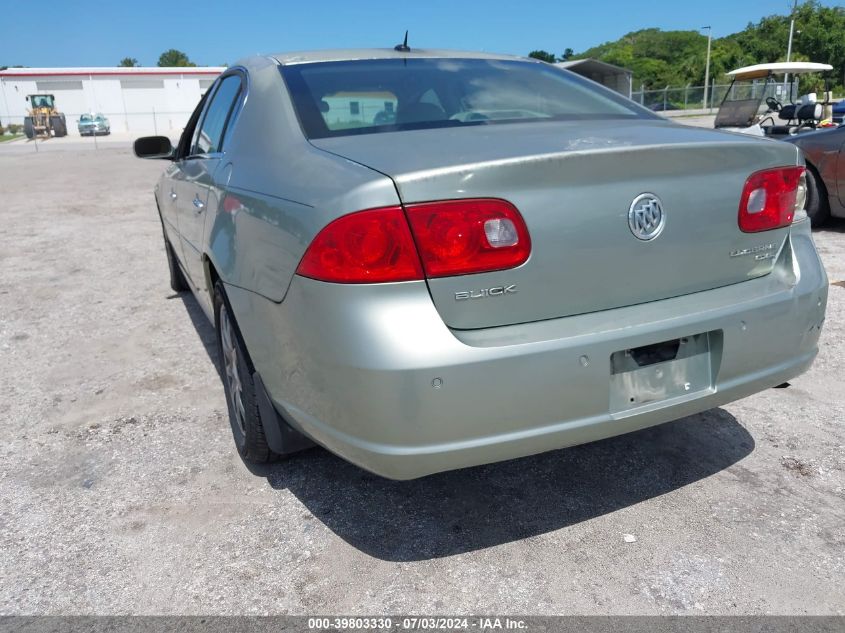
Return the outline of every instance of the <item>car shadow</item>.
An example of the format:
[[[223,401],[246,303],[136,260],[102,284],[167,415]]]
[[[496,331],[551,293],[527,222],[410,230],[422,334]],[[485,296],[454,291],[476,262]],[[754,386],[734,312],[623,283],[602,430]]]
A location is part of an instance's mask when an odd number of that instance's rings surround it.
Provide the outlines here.
[[[830,218],[825,222],[823,226],[814,228],[812,232],[822,232],[845,233],[845,219],[839,218]]]
[[[394,481],[373,475],[318,447],[268,465],[244,464],[254,475],[265,477],[273,489],[291,491],[316,518],[350,545],[376,558],[391,561],[411,561],[431,559],[465,553],[536,536],[586,521],[677,490],[727,469],[754,451],[754,440],[728,411],[718,408],[655,427],[593,443],[519,459],[438,474],[410,481]],[[215,332],[191,292],[179,294],[208,355],[218,370]]]
[[[392,481],[370,474],[322,449],[311,449],[274,465],[250,468],[256,474],[266,476],[272,488],[290,490],[318,520],[349,544],[374,557],[390,561],[415,561],[461,554],[548,533],[646,501],[718,473],[746,457],[755,447],[754,440],[727,410],[714,410],[623,436],[530,457],[439,474],[406,482]]]
[[[169,299],[179,298],[182,302],[184,307],[207,354],[219,376],[221,371],[218,362],[218,356],[216,334],[214,328],[192,292],[188,291],[182,291],[166,297]]]

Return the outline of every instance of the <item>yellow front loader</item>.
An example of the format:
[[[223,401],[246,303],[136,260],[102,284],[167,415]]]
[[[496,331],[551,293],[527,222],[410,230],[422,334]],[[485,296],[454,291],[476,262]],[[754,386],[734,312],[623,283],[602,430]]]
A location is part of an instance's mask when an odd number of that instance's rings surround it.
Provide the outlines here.
[[[28,139],[39,138],[62,137],[67,135],[66,117],[55,108],[55,96],[51,94],[34,94],[25,97],[30,104],[29,114],[24,118],[24,133]]]

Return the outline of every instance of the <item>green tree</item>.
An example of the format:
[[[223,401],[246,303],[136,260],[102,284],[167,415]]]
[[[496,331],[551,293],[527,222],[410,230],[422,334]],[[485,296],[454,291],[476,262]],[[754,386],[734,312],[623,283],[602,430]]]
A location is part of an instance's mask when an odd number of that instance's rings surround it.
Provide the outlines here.
[[[696,31],[664,31],[654,28],[629,33],[615,42],[610,42],[589,49],[576,57],[590,57],[633,70],[635,85],[644,84],[648,87],[659,88],[682,85],[689,83],[703,82],[707,38]]]
[[[126,58],[121,59],[118,65],[120,67],[136,67],[141,66],[136,58],[128,57],[124,57]]]
[[[554,54],[548,52],[544,50],[536,50],[529,53],[529,57],[550,63],[554,63],[558,61]]]
[[[773,15],[762,18],[758,23],[750,24],[742,31],[723,39],[734,42],[744,53],[744,58],[739,65],[785,61],[791,19],[796,20],[791,61],[803,60],[830,64],[835,68],[827,77],[833,87],[841,88],[845,78],[845,10],[842,6],[826,7],[813,0],[798,5],[790,15]],[[801,79],[801,90],[822,90],[824,78],[810,75]]]
[[[789,31],[790,19],[795,19],[795,34],[793,39],[792,60],[806,60],[831,64],[835,68],[828,76],[832,89],[841,90],[845,79],[845,6],[825,7],[815,0],[809,0],[796,6],[792,14],[766,16],[737,33],[713,40],[711,56],[710,77],[719,82],[726,82],[725,73],[735,68],[752,64],[785,61]],[[577,58],[591,57],[630,69],[634,74],[634,85],[659,89],[667,86],[703,85],[705,72],[707,37],[697,31],[664,31],[652,28],[629,33],[614,42],[606,42],[573,56]],[[821,90],[825,79],[812,75],[801,78],[801,92]]]
[[[160,55],[157,66],[162,67],[196,67],[195,63],[191,62],[187,55],[183,52],[176,49],[169,49]]]
[[[561,61],[566,61],[570,59],[574,54],[574,52],[572,48],[566,47],[561,57]]]

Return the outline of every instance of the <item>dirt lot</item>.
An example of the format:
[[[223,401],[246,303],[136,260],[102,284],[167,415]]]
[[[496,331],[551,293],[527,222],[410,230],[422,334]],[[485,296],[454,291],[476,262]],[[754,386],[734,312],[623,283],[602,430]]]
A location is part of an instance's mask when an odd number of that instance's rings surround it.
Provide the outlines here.
[[[702,613],[845,614],[845,335],[842,322],[845,288],[832,285],[820,356],[813,368],[787,389],[770,390],[734,404],[639,433],[569,450],[402,483],[378,479],[317,448],[271,468],[249,470],[238,458],[230,438],[222,389],[211,359],[213,334],[192,298],[174,295],[168,288],[166,265],[151,190],[162,163],[137,161],[120,145],[96,151],[69,144],[36,154],[26,144],[0,148],[0,360],[0,613],[145,613],[168,614],[290,613]],[[845,279],[845,223],[815,233],[832,282]]]

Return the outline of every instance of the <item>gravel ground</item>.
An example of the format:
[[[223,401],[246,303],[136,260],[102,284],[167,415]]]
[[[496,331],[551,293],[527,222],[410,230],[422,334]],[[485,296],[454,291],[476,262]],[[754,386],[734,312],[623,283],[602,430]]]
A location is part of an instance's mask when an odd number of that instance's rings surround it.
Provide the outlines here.
[[[238,457],[230,437],[221,384],[211,359],[213,334],[193,299],[171,293],[151,188],[163,164],[135,160],[123,146],[93,151],[72,143],[36,154],[26,145],[0,149],[3,204],[0,208],[0,360],[0,614],[287,614],[354,613],[669,614],[844,614],[845,610],[845,390],[843,379],[845,287],[831,286],[827,320],[816,365],[788,389],[770,390],[728,406],[638,433],[568,450],[406,482],[392,482],[367,474],[318,448],[267,469],[247,468]],[[845,222],[815,234],[832,283],[845,279]]]

